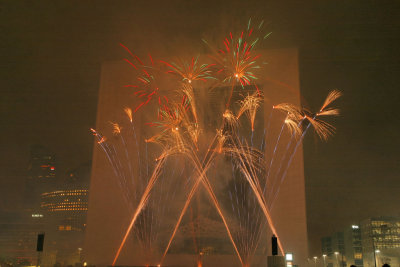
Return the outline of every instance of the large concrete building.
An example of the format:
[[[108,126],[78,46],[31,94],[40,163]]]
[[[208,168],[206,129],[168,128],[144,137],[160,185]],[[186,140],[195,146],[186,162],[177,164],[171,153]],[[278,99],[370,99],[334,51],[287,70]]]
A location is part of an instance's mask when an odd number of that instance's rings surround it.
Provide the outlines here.
[[[142,165],[146,162],[154,162],[150,155],[156,155],[154,145],[143,142],[155,131],[145,124],[151,119],[145,108],[134,114],[134,124],[130,124],[123,110],[127,107],[135,108],[139,103],[133,87],[125,86],[135,83],[136,72],[124,61],[106,62],[102,66],[96,129],[102,132],[109,142],[110,146],[102,146],[104,139],[96,139],[94,148],[87,228],[84,256],[89,265],[111,265],[131,221],[132,215],[141,196],[139,186],[130,182],[130,175],[144,175],[141,166],[125,164],[125,159],[130,157],[132,162]],[[298,54],[296,49],[277,49],[262,51],[263,59],[268,62],[261,71],[258,86],[265,96],[265,102],[260,110],[257,124],[261,129],[260,139],[264,139],[262,148],[267,156],[265,166],[271,173],[284,172],[286,165],[279,161],[286,155],[285,148],[292,138],[285,128],[278,142],[285,115],[273,110],[271,106],[284,102],[299,105],[301,100],[299,85]],[[204,189],[199,189],[187,211],[171,247],[164,261],[166,265],[176,264],[191,266],[200,260],[206,265],[213,266],[212,263],[218,262],[219,266],[241,266],[222,222]],[[302,267],[307,260],[308,252],[305,191],[302,147],[300,144],[278,192],[279,179],[269,185],[276,190],[265,198],[269,201],[273,221],[285,252],[293,253],[294,263]],[[156,231],[166,225],[174,225],[185,200],[185,194],[170,201],[161,200],[168,195],[178,194],[189,182],[178,181],[174,186],[156,188],[150,199],[156,195],[160,200],[152,200],[145,208],[135,227],[121,251],[116,265],[158,264],[162,253],[152,253],[153,257],[146,262],[143,247],[147,247],[139,230],[146,226],[157,225],[143,222],[147,212],[163,211],[164,217],[159,218],[161,227],[152,229]],[[223,113],[225,103],[222,97],[215,93],[219,89],[229,95],[229,89],[215,88],[210,92],[211,100],[198,103],[199,114],[205,114],[204,120],[198,122],[212,129],[204,133],[210,140],[219,126],[211,125],[212,120],[220,124],[222,114],[214,114],[209,111],[219,107]],[[254,266],[266,266],[267,257],[270,253],[269,241],[272,235],[268,227],[259,227],[255,238],[258,248],[252,261]],[[114,135],[110,122],[122,122],[121,127],[126,130],[134,125],[139,148],[144,152],[140,156],[136,150],[123,149],[133,142],[133,135],[123,140]],[[218,179],[210,181],[223,208],[223,212],[228,213],[229,197],[225,187],[218,184],[226,175],[219,170]],[[169,175],[175,179],[185,176],[188,170],[184,162],[179,167],[172,165],[163,169],[163,175]],[[166,244],[163,240],[169,236],[167,232],[173,229],[164,227],[157,242],[159,250],[163,250]],[[240,224],[228,219],[232,232],[240,228]],[[145,168],[146,174],[151,173],[152,163]],[[113,151],[122,150],[119,158]],[[112,168],[110,162],[119,166],[116,170]],[[206,92],[199,83],[198,91]],[[269,168],[273,154],[275,158],[271,168]],[[259,225],[265,225],[261,215]],[[268,173],[264,173],[261,179],[265,180]],[[128,171],[120,172],[124,165]],[[272,201],[275,192],[277,197]],[[109,154],[107,158],[105,151]]]

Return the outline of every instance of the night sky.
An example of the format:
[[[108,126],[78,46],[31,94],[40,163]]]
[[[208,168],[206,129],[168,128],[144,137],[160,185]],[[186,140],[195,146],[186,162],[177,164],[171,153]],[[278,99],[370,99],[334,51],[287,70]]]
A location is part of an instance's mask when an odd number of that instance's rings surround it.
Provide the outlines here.
[[[91,159],[93,138],[88,129],[95,126],[97,101],[101,65],[103,61],[121,59],[126,55],[119,42],[133,49],[168,47],[178,52],[187,40],[201,42],[202,34],[218,30],[230,23],[247,22],[249,17],[263,17],[269,24],[268,28],[273,32],[266,47],[298,47],[300,52],[300,83],[305,106],[317,109],[329,91],[336,88],[345,94],[336,104],[342,111],[342,115],[334,121],[338,133],[326,144],[310,134],[305,141],[305,167],[307,198],[307,210],[312,253],[319,253],[319,237],[371,216],[386,215],[400,215],[400,162],[399,158],[400,140],[399,92],[400,88],[400,1],[282,1],[278,4],[271,1],[148,1],[141,3],[132,1],[0,1],[0,107],[1,111],[0,122],[0,210],[8,210],[18,207],[29,160],[30,145],[43,144],[56,154],[59,174]]]

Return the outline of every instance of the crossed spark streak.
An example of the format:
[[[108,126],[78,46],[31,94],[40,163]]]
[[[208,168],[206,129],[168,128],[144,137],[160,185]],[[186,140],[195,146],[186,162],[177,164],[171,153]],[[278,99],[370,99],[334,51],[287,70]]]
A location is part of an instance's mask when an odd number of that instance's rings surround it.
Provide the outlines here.
[[[310,127],[311,125],[311,123],[308,124],[308,125],[301,136],[297,142],[293,152],[291,154],[285,169],[284,170],[284,171],[281,178],[280,183],[274,195],[273,196],[270,206],[270,209],[273,209],[274,206],[273,205],[279,193],[281,184],[282,184],[284,179],[285,179],[289,166],[290,166],[295,154],[296,154],[297,150],[299,146],[302,142],[306,133]]]
[[[112,266],[115,266],[115,264],[126,241],[133,227],[138,216],[147,202],[149,198],[151,190],[156,182],[161,170],[161,168],[165,161],[168,155],[168,151],[164,151],[159,159],[160,159],[156,165],[151,177],[142,196],[137,208],[134,214],[126,232],[118,249],[112,264]]]
[[[275,201],[280,190],[280,186],[282,185],[285,178],[286,170],[290,167],[291,163],[291,160],[296,153],[298,147],[302,142],[306,133],[306,131],[304,131],[299,139],[295,144],[295,147],[293,151],[288,155],[288,154],[289,150],[290,149],[294,139],[296,138],[295,134],[292,133],[291,138],[287,145],[284,153],[281,159],[279,167],[276,173],[276,177],[271,187],[271,196],[268,200],[269,206],[272,211],[274,201]],[[284,168],[283,175],[279,176],[284,165],[283,163],[287,157],[287,155],[289,159],[285,167]],[[303,122],[306,119],[304,118],[299,121],[299,122],[297,126],[300,127]],[[274,188],[277,186],[277,189]],[[280,179],[278,178],[281,177]]]
[[[202,182],[210,196],[221,218],[240,261],[243,266],[243,261],[231,234],[227,223],[222,213],[220,206],[209,181],[206,175],[211,163],[215,156],[215,152],[210,155],[207,151],[202,164],[200,162],[195,152],[191,157],[193,163],[194,163],[196,171],[199,175],[189,194],[169,242],[161,260],[163,262],[182,219],[190,203],[192,198],[197,191],[200,182]],[[257,176],[256,171],[249,154],[236,136],[236,140],[232,139],[232,143],[238,142],[230,152],[235,154],[239,160],[239,167],[241,171],[246,178],[255,194],[257,199],[270,226],[273,233],[278,236],[274,226],[265,200],[263,196],[261,187],[258,180],[253,178]],[[134,224],[143,207],[146,205],[152,188],[157,179],[162,163],[163,162],[159,162],[156,167],[143,195],[126,233],[114,259],[113,266],[115,266],[115,263]],[[284,252],[281,244],[278,238],[278,245],[283,255]],[[217,136],[215,136],[213,141],[211,142],[210,147],[214,144]],[[165,155],[160,158],[165,160]],[[208,151],[213,151],[209,148]]]
[[[239,167],[243,174],[246,178],[255,194],[267,220],[273,234],[278,237],[277,232],[272,220],[271,216],[264,197],[262,193],[262,190],[258,180],[253,179],[253,177],[257,177],[255,167],[251,163],[251,159],[247,158],[250,156],[245,151],[243,146],[238,146],[238,144],[236,149],[232,149],[231,153],[232,152],[236,154],[240,164]],[[278,239],[278,245],[282,255],[286,255],[284,253],[283,247],[281,243],[279,237]],[[240,145],[240,140],[237,140],[239,143]],[[232,139],[233,142],[236,141]]]
[[[208,169],[213,158],[213,155],[211,155],[204,168],[201,167],[202,165],[197,157],[191,157],[196,169],[199,174],[199,176],[189,195],[175,228],[161,261],[163,261],[175,235],[180,223],[193,196],[197,191],[198,186],[202,181],[206,188],[218,212],[221,217],[226,228],[230,239],[238,256],[241,263],[243,264],[242,260],[236,245],[231,234],[227,223],[225,218],[222,213],[219,203],[205,174]],[[114,259],[112,266],[114,266],[127,239],[133,227],[138,216],[147,202],[149,198],[150,192],[154,185],[157,179],[162,165],[168,153],[164,152],[159,161],[147,186],[145,191],[142,196],[142,197],[124,237]],[[216,136],[210,145],[214,144]],[[204,158],[206,159],[208,156],[208,152]],[[211,151],[210,149],[207,151]]]
[[[208,161],[206,161],[209,154],[210,149],[215,142],[217,136],[215,136],[209,148],[207,153],[204,158],[203,162],[201,164],[196,154],[194,153],[195,157],[191,157],[193,162],[195,163],[195,168],[198,174],[198,178],[192,187],[176,224],[173,232],[163,255],[161,259],[161,264],[162,264],[177,231],[185,213],[190,203],[192,198],[197,191],[199,185],[201,181],[210,195],[210,196],[222,220],[227,231],[229,237],[233,246],[242,265],[243,265],[243,261],[241,257],[237,247],[224,216],[223,216],[221,208],[210,183],[206,175],[207,170],[210,168],[211,163],[215,157],[215,152],[210,155]]]
[[[121,169],[120,171],[119,166],[115,160],[115,155],[112,153],[115,152],[115,149],[111,150],[111,148],[107,145],[106,138],[96,131],[95,129],[91,128],[92,134],[96,137],[98,141],[97,142],[103,150],[105,153],[109,162],[112,167],[115,177],[122,177],[121,173],[120,175]],[[129,210],[133,209],[132,205],[129,201],[130,197],[129,191],[126,190],[121,190],[125,193],[122,195],[125,202]],[[123,187],[121,180],[120,179],[118,184],[121,188],[122,189]],[[123,180],[125,187],[126,185],[126,180]]]
[[[215,152],[210,155],[207,153],[204,158],[203,163],[209,156],[209,158],[205,165],[200,162],[195,152],[195,157],[191,157],[195,165],[196,170],[199,175],[189,194],[169,242],[161,260],[163,262],[182,219],[192,198],[197,191],[200,182],[202,182],[207,190],[221,218],[228,233],[230,239],[241,263],[243,266],[243,261],[229,229],[228,225],[223,215],[217,199],[212,189],[212,187],[206,175],[206,173],[210,166],[210,164],[215,156]],[[236,140],[239,144],[232,152],[236,154],[240,164],[240,168],[250,185],[261,207],[273,233],[278,236],[264,199],[261,193],[262,191],[258,180],[255,180],[251,177],[257,177],[256,171],[251,163],[251,160],[245,150],[240,144],[240,140]],[[159,161],[154,171],[132,219],[130,224],[114,259],[112,266],[114,266],[136,220],[141,211],[146,204],[149,198],[150,192],[154,185],[158,177],[161,167],[169,152],[164,152]],[[278,245],[283,255],[284,251],[279,239],[278,238]],[[211,143],[210,148],[214,144],[217,136],[216,135]],[[212,152],[211,148],[207,150]]]

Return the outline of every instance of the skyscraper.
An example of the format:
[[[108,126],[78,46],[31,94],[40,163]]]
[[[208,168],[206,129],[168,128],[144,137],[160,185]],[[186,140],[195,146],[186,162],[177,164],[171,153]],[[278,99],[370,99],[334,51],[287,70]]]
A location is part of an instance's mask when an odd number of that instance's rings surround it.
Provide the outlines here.
[[[25,207],[27,211],[33,214],[41,215],[40,201],[41,203],[41,195],[42,193],[51,191],[55,189],[57,183],[56,176],[56,162],[55,155],[47,150],[48,149],[41,145],[32,145],[30,155],[30,160],[28,168],[27,178],[25,188],[24,199]]]
[[[54,154],[42,145],[32,145],[30,152],[30,157],[26,175],[26,181],[24,185],[23,196],[23,206],[7,212],[3,212],[0,216],[0,254],[15,264],[29,265],[36,264],[37,256],[36,247],[37,235],[42,232],[46,231],[46,219],[41,204],[41,194],[55,189],[56,183],[56,162]]]
[[[90,164],[82,164],[79,167],[69,170],[65,176],[59,177],[59,181],[56,188],[50,191],[45,192],[40,195],[41,199],[41,209],[45,218],[47,242],[44,246],[51,256],[48,260],[48,265],[53,261],[63,265],[73,265],[81,262],[81,256],[83,248],[83,243],[86,225],[86,217],[88,209],[88,197],[89,191],[88,187],[90,176]]]

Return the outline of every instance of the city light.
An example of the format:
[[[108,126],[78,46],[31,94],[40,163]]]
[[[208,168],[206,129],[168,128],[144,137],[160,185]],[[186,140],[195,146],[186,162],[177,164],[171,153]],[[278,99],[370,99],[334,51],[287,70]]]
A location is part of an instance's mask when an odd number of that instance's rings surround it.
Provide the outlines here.
[[[293,265],[293,261],[292,263],[293,259],[293,254],[291,253],[286,253],[285,255],[286,263],[286,267],[292,267]]]
[[[285,258],[286,256],[286,261],[292,261],[293,259],[293,254],[291,253],[286,253]]]

